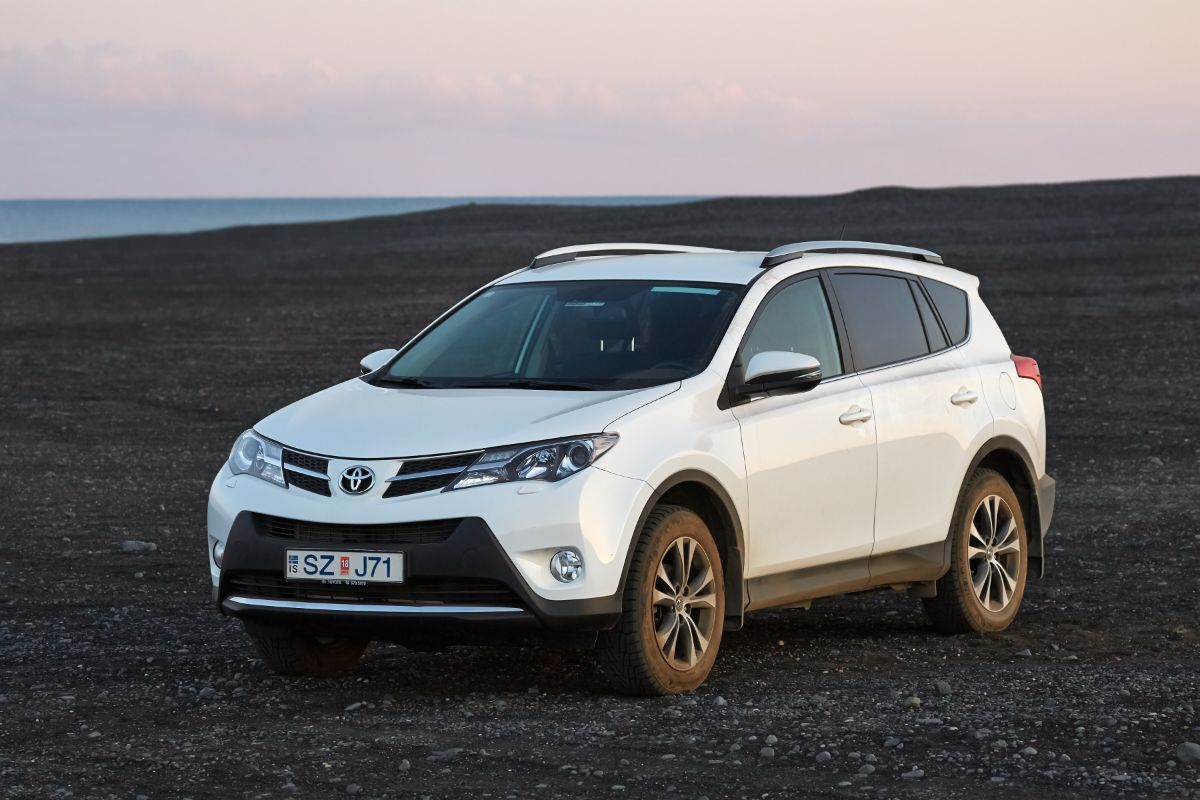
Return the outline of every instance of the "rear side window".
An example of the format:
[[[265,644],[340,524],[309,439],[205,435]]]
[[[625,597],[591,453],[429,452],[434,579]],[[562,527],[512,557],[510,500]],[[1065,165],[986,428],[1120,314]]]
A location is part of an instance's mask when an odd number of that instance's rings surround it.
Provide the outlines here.
[[[957,345],[966,339],[968,330],[968,299],[965,292],[953,286],[932,279],[923,279],[922,281],[934,303],[950,337],[952,344]]]
[[[933,311],[924,293],[917,283],[910,283],[925,329],[926,337],[930,350],[934,352],[947,348],[949,345]]]
[[[836,294],[846,325],[851,348],[858,369],[868,369],[921,356],[930,352],[920,314],[907,279],[875,274],[835,273],[833,279]]]

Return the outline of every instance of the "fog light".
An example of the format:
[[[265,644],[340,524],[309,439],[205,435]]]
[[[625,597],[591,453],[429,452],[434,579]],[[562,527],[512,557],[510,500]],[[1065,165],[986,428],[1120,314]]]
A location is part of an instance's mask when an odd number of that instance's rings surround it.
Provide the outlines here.
[[[216,541],[213,547],[213,558],[216,565],[219,569],[223,567],[223,558],[225,550],[225,543],[221,541]]]
[[[580,555],[574,551],[565,549],[556,552],[550,561],[550,570],[554,578],[561,582],[568,583],[573,582],[581,577],[583,564]]]

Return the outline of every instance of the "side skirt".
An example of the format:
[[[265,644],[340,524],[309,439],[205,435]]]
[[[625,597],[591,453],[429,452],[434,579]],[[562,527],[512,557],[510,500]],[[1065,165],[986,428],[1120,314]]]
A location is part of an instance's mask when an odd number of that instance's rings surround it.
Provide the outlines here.
[[[803,604],[811,600],[879,588],[913,588],[919,585],[924,594],[930,587],[923,586],[939,579],[949,568],[949,552],[945,542],[940,541],[899,551],[749,579],[745,583],[748,598],[747,611]]]

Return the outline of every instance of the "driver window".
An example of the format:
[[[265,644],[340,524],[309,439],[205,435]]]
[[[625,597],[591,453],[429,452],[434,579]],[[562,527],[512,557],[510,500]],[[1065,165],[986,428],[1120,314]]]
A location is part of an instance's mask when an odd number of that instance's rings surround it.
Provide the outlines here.
[[[787,351],[809,355],[819,360],[824,378],[843,374],[842,362],[828,303],[819,277],[811,277],[793,283],[782,289],[766,302],[740,352],[740,361],[744,368],[754,354],[766,351]]]

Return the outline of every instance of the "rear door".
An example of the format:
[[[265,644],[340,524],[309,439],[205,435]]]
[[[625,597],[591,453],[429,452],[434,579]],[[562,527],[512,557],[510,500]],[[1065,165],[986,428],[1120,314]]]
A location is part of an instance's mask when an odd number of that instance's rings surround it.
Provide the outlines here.
[[[747,576],[752,578],[855,559],[862,560],[862,578],[866,578],[866,558],[871,553],[875,487],[875,432],[869,391],[857,377],[849,375],[821,277],[809,273],[780,285],[763,302],[741,348],[734,370],[739,370],[759,351],[785,351],[808,354],[821,362],[823,381],[807,393],[760,397],[732,408],[741,426],[748,481],[750,535],[747,539]]]
[[[919,280],[901,273],[849,269],[833,271],[832,280],[860,377],[871,394],[877,435],[878,483],[876,494],[873,556],[898,551],[945,540],[956,500],[979,430],[991,424],[991,416],[984,401],[978,371],[966,364],[935,312]]]

